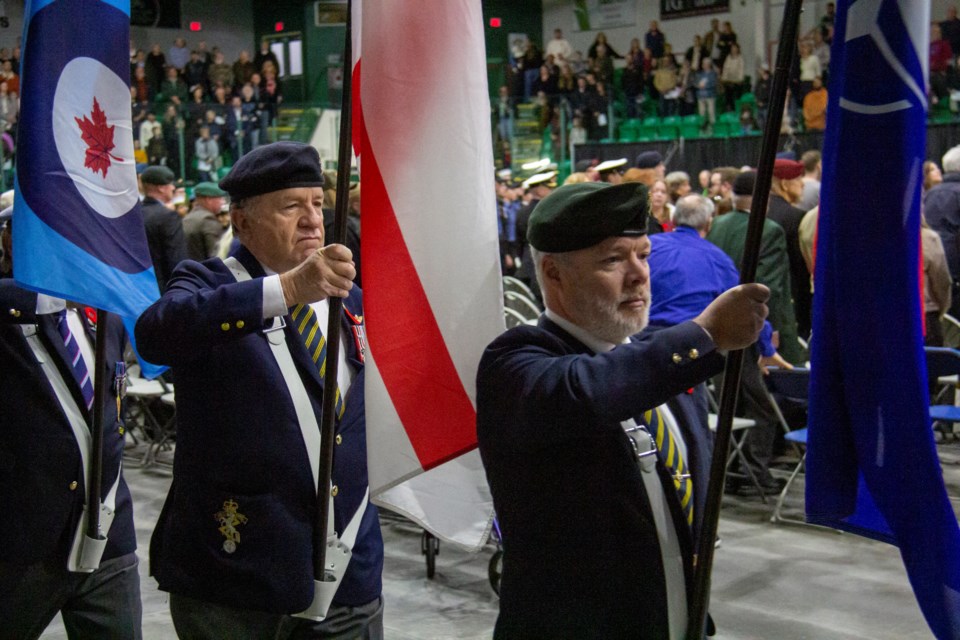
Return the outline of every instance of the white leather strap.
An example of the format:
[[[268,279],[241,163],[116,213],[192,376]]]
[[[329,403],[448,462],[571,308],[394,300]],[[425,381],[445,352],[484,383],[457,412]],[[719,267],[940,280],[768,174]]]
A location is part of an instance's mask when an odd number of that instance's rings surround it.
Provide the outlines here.
[[[36,324],[21,325],[22,332],[44,374],[49,381],[72,431],[80,453],[84,480],[89,487],[90,477],[89,457],[92,444],[92,437],[82,413],[61,374],[39,338]],[[79,521],[67,563],[69,571],[89,573],[97,570],[106,542],[106,534],[111,528],[115,513],[116,496],[122,471],[122,462],[117,476],[107,495],[106,500],[100,504],[100,539],[91,539],[85,535],[89,510],[88,497],[85,496],[83,515]]]
[[[266,330],[267,339],[279,368],[293,404],[310,464],[315,487],[319,486],[320,429],[309,398],[286,342],[282,318],[276,317],[270,329]],[[330,503],[329,516],[327,524],[327,550],[326,554],[327,574],[333,580],[315,581],[314,601],[309,608],[297,616],[321,621],[325,616],[349,563],[362,519],[369,501],[369,487],[360,505],[339,537],[335,533],[333,496],[329,497]],[[238,282],[250,280],[250,275],[243,265],[232,256],[223,261]]]
[[[620,423],[627,435],[634,443],[642,478],[651,509],[657,531],[665,580],[665,588],[668,598],[669,640],[680,640],[686,636],[687,616],[686,586],[682,553],[676,528],[668,503],[668,499],[656,468],[656,448],[654,439],[644,427],[640,426],[632,418]],[[667,409],[664,405],[660,407],[662,416]],[[670,420],[675,421],[671,413]]]

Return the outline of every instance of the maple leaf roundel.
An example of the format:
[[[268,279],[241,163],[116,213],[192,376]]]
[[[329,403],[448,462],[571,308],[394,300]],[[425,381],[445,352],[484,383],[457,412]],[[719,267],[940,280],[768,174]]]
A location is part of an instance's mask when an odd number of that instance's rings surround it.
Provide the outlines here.
[[[78,57],[68,62],[60,76],[54,96],[53,131],[56,148],[67,174],[87,204],[99,214],[109,218],[121,217],[136,204],[138,198],[133,150],[133,138],[129,92],[126,84],[111,70],[97,60],[87,57]]]

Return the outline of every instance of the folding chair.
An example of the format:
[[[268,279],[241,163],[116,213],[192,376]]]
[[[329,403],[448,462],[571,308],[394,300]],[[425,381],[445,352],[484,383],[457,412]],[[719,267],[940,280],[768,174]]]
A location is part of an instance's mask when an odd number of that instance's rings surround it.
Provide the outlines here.
[[[531,300],[536,300],[536,297],[528,286],[517,278],[510,276],[505,276],[502,278],[504,293],[511,291],[520,294]]]
[[[531,324],[531,321],[527,319],[524,315],[513,309],[505,306],[504,311],[507,329],[527,324]]]
[[[944,314],[941,319],[941,327],[944,339],[944,346],[956,349],[960,348],[960,320],[949,314]]]
[[[938,403],[945,395],[945,391],[957,387],[958,374],[960,374],[960,350],[936,347],[924,347],[928,374],[929,379],[936,379],[941,386],[941,391],[931,399],[931,403]],[[931,404],[929,411],[933,429],[939,428],[944,435],[953,433],[953,424],[960,422],[960,407],[953,404]]]
[[[162,398],[167,394],[172,395],[173,387],[160,377],[151,381],[141,377],[139,365],[133,365],[129,368],[127,377],[125,422],[127,430],[134,445],[124,456],[129,460],[133,460],[140,468],[146,468],[153,464],[155,457],[154,445],[158,442],[166,443],[170,438],[169,431],[175,426],[175,418],[166,416],[162,408],[163,403]]]
[[[725,465],[725,475],[737,479],[748,479],[760,495],[762,502],[766,505],[766,494],[762,488],[756,475],[752,468],[747,462],[743,448],[745,439],[748,435],[746,431],[756,426],[755,420],[734,416],[732,427],[731,447]],[[718,427],[719,415],[719,407],[712,388],[708,387],[707,394],[710,411],[708,415],[708,428],[715,433]],[[734,460],[739,460],[741,467],[746,471],[742,473],[730,471],[730,467]]]
[[[505,307],[513,309],[528,319],[534,319],[538,317],[542,311],[538,305],[530,298],[522,294],[507,290],[504,294],[504,301]]]
[[[801,524],[808,524],[803,520],[787,518],[782,515],[782,509],[789,491],[796,478],[804,468],[806,456],[807,427],[791,430],[773,396],[778,395],[784,398],[806,402],[809,396],[809,389],[810,369],[796,368],[791,370],[772,367],[768,369],[769,374],[765,378],[771,402],[786,432],[784,438],[796,447],[801,454],[800,459],[790,474],[779,496],[771,518],[772,523],[787,522]]]

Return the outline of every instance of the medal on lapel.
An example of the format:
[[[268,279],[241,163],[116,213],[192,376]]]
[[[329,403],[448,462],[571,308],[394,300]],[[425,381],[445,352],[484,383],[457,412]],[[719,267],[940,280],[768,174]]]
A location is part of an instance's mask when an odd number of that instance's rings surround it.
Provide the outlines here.
[[[365,332],[365,328],[363,324],[363,315],[353,315],[344,305],[343,310],[351,322],[351,330],[354,338],[357,355],[358,360],[363,364],[365,360],[366,343]]]

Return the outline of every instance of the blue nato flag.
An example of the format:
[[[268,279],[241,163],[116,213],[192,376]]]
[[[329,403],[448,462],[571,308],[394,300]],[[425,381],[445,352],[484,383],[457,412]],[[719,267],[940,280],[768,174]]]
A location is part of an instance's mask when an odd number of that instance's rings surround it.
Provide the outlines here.
[[[929,3],[923,0],[841,0],[838,4],[830,73],[831,83],[823,158],[823,184],[817,242],[806,497],[807,520],[898,545],[916,598],[931,630],[940,639],[960,639],[960,530],[944,486],[928,413],[929,400],[922,340],[919,273],[920,175],[925,152],[926,88]]]
[[[129,88],[129,3],[94,0],[28,1],[24,28],[21,88],[21,112],[14,211],[14,278],[20,286],[115,313],[123,318],[132,340],[132,327],[140,313],[159,296],[141,216],[135,169]],[[144,375],[156,375],[163,370],[142,362]]]

